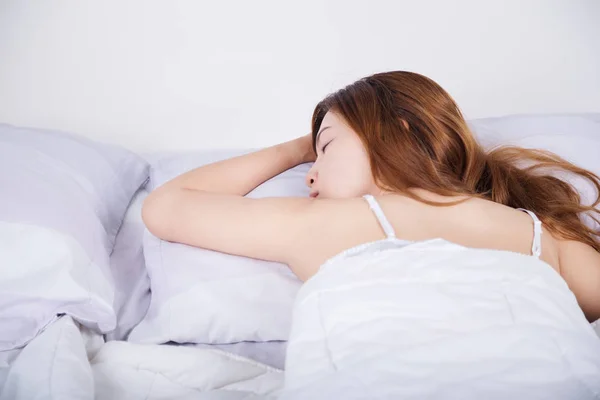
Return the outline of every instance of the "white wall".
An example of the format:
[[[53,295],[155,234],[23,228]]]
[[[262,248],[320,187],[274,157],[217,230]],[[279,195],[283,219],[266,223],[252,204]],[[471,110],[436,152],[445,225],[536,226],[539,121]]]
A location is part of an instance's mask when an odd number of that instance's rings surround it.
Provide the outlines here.
[[[468,118],[532,112],[600,112],[600,2],[595,0],[530,0],[384,1],[310,0],[294,1],[259,0],[213,1],[97,1],[67,0],[44,1],[0,0],[0,122],[65,130],[142,151],[187,149],[210,147],[253,147],[269,145],[307,133],[314,105],[328,93],[373,72],[401,69],[420,72],[434,79],[452,94]]]

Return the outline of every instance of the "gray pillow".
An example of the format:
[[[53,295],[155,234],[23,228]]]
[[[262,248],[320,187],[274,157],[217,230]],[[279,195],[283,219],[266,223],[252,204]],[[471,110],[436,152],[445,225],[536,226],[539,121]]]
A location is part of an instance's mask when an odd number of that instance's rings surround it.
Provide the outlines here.
[[[133,153],[119,147],[95,142],[69,133],[0,124],[0,265],[0,351],[20,347],[32,339],[60,314],[68,314],[84,325],[104,333],[115,328],[115,313],[113,309],[114,286],[109,266],[109,257],[114,247],[115,239],[128,205],[137,189],[148,179],[148,164],[144,159]]]

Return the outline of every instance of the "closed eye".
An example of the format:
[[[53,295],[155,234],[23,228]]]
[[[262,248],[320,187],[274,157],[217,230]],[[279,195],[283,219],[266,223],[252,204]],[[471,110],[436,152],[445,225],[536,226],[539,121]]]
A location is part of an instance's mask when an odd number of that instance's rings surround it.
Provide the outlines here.
[[[324,145],[321,151],[324,153],[326,148],[327,148],[327,146],[334,140],[330,140],[327,144]]]

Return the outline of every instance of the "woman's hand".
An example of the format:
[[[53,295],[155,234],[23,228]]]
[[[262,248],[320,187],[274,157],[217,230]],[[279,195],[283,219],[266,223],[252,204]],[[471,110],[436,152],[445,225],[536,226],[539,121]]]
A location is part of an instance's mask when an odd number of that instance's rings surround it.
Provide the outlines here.
[[[308,134],[303,136],[286,143],[291,146],[291,150],[295,156],[298,164],[313,162],[316,160],[316,155],[313,149],[312,144],[312,134]]]

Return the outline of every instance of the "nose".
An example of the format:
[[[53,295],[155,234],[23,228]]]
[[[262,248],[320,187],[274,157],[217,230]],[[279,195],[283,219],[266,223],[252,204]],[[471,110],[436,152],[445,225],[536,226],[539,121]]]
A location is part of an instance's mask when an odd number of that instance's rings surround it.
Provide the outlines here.
[[[305,179],[306,179],[306,185],[311,188],[313,188],[312,187],[316,181],[318,174],[316,170],[314,169],[314,165],[308,172]]]

